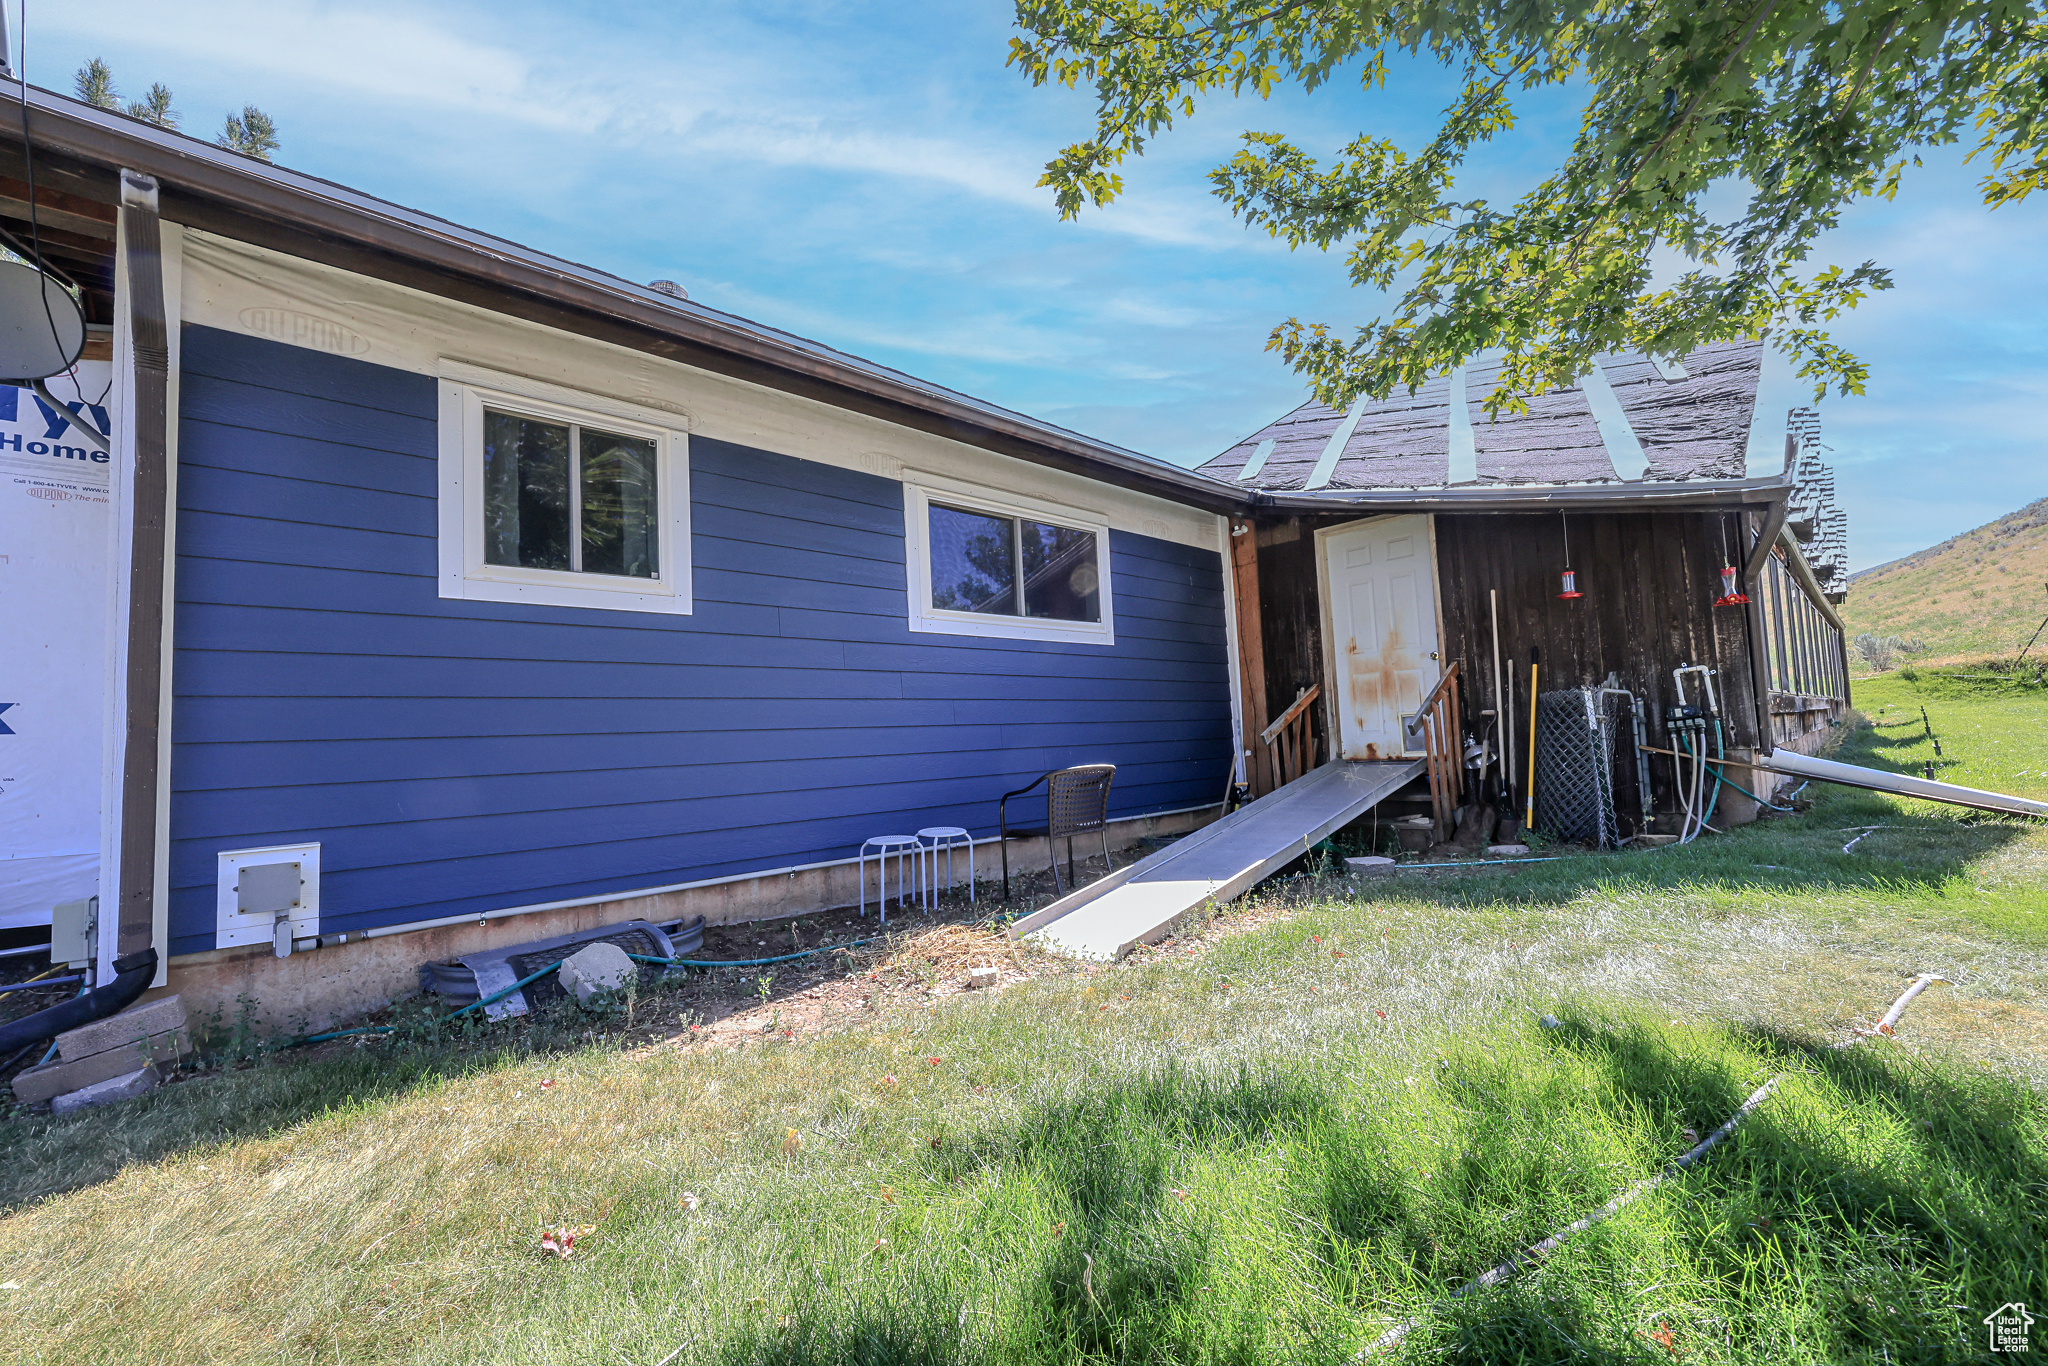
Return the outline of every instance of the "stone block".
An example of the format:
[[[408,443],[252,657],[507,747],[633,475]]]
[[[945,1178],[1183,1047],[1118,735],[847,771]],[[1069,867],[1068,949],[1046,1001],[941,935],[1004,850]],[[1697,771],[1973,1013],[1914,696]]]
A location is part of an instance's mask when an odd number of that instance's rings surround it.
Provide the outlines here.
[[[191,1050],[190,1040],[182,1028],[72,1061],[57,1061],[24,1070],[14,1078],[13,1087],[18,1102],[34,1104],[114,1078],[154,1063],[171,1062]]]
[[[1373,855],[1375,856],[1351,857],[1345,860],[1348,870],[1353,874],[1370,876],[1383,875],[1391,871],[1397,866],[1395,860],[1389,857]]]
[[[52,1113],[60,1115],[84,1108],[137,1097],[155,1089],[159,1083],[159,1077],[154,1065],[145,1067],[51,1098]]]
[[[1497,858],[1525,856],[1531,854],[1531,847],[1525,844],[1515,843],[1489,845],[1486,850],[1487,856]]]
[[[65,1061],[75,1061],[133,1043],[142,1038],[183,1030],[188,1022],[180,997],[174,994],[123,1011],[57,1035],[58,1057]]]
[[[623,949],[613,943],[597,942],[586,946],[564,960],[559,971],[561,986],[586,1008],[602,992],[623,992],[636,977],[637,966]]]
[[[967,989],[983,989],[997,986],[1000,974],[995,966],[970,968],[964,984]]]

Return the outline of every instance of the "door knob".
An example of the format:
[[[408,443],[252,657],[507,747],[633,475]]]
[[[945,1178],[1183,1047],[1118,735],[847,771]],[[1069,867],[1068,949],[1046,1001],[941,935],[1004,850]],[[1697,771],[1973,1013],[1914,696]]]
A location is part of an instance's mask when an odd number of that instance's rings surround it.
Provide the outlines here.
[[[1431,651],[1429,656],[1433,661],[1439,659],[1439,652],[1435,651]]]

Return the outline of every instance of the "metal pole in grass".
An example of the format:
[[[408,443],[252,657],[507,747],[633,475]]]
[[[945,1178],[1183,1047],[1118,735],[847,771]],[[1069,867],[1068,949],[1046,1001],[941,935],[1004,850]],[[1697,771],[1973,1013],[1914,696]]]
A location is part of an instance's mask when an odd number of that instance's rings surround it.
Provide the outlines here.
[[[1502,1283],[1533,1262],[1542,1259],[1572,1237],[1604,1221],[1698,1163],[1774,1093],[1784,1077],[1780,1073],[1753,1092],[1727,1120],[1663,1172],[1636,1183],[1598,1209],[1568,1225],[1453,1291],[1448,1300],[1462,1299],[1482,1289]],[[1891,1036],[1906,1006],[1932,983],[1947,980],[1934,974],[1919,974],[1885,1014],[1873,1031],[1858,1030],[1858,1037],[1832,1047],[1846,1049],[1877,1035]],[[1413,1330],[1418,1320],[1412,1317],[1395,1325],[1359,1352],[1360,1361],[1401,1343]]]

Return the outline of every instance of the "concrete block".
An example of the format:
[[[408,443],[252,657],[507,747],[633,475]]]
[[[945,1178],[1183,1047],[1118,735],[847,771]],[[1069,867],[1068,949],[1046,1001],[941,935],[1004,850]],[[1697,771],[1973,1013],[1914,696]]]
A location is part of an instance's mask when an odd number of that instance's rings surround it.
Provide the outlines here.
[[[117,1077],[154,1063],[167,1063],[192,1050],[188,1035],[181,1029],[72,1061],[57,1061],[27,1069],[16,1076],[12,1085],[19,1103],[34,1104]]]
[[[622,948],[614,944],[601,942],[588,945],[563,961],[559,974],[562,986],[583,1006],[587,1007],[599,993],[623,991],[636,976],[637,966]]]
[[[1348,869],[1352,874],[1367,875],[1384,875],[1397,866],[1395,860],[1389,857],[1376,856],[1350,857],[1345,860]]]
[[[1515,843],[1489,845],[1485,853],[1490,857],[1502,858],[1526,856],[1531,853],[1531,847],[1525,844]]]
[[[964,983],[967,989],[984,989],[996,986],[999,981],[999,970],[993,966],[970,968]]]
[[[156,1089],[160,1080],[154,1066],[146,1067],[54,1097],[51,1102],[53,1113],[59,1115],[80,1109],[136,1097]]]
[[[58,1056],[65,1061],[75,1061],[133,1043],[139,1039],[184,1029],[188,1022],[180,997],[175,994],[141,1004],[57,1036]]]

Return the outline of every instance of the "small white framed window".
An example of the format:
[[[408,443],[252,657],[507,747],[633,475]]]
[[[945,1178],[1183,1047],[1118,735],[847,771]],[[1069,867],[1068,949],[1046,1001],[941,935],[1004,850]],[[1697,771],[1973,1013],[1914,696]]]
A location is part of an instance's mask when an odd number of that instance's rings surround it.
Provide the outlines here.
[[[1022,495],[992,494],[963,482],[907,472],[904,477],[910,628],[922,632],[1114,645],[1114,632],[1108,525],[1098,515]]]
[[[687,435],[674,415],[524,379],[444,363],[440,408],[440,597],[472,600],[686,614],[691,612]]]

